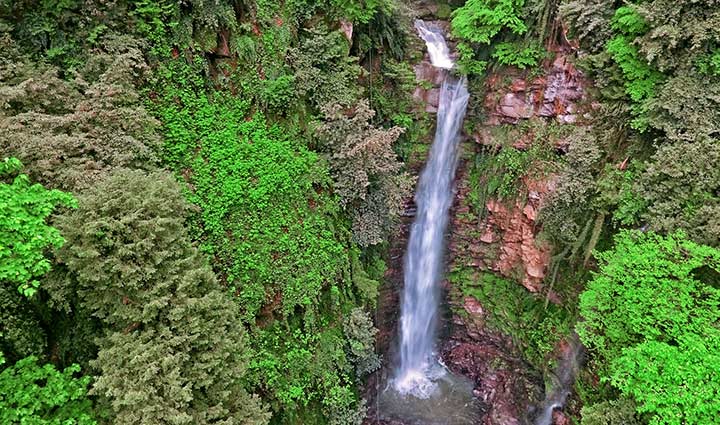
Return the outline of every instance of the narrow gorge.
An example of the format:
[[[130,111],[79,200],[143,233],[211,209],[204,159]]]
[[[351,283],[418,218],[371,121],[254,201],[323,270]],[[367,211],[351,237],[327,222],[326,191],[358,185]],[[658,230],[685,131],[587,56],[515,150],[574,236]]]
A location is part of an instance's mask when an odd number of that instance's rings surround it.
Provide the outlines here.
[[[717,0],[335,0],[96,0],[28,1],[0,0],[0,424],[148,425],[720,425],[720,36]]]

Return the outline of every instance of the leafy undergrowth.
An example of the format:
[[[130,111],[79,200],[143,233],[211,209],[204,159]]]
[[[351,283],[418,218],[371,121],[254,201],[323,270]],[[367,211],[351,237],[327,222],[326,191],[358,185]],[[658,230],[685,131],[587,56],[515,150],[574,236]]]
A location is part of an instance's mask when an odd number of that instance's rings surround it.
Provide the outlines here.
[[[206,91],[193,67],[177,61],[167,64],[171,80],[162,86],[154,108],[164,125],[166,134],[164,156],[187,185],[187,198],[200,208],[190,219],[192,235],[212,260],[214,268],[242,308],[244,320],[251,330],[253,354],[246,381],[268,401],[275,412],[273,423],[315,423],[325,416],[335,423],[357,423],[364,410],[358,400],[354,364],[365,359],[347,357],[352,346],[372,342],[372,322],[365,332],[354,333],[343,325],[342,317],[349,314],[357,305],[368,302],[375,292],[373,285],[355,286],[351,278],[351,259],[349,226],[331,189],[332,182],[326,162],[306,147],[300,129],[269,124],[263,114],[251,111],[247,101],[216,91]],[[364,357],[376,356],[370,349]]]

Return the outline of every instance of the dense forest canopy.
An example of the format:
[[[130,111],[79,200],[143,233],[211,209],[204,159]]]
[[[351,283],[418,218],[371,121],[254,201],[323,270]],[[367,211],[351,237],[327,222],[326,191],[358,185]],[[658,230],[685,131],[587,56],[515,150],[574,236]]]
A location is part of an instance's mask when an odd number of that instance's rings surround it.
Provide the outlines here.
[[[715,0],[451,0],[402,2],[398,0],[56,0],[0,0],[0,422],[11,424],[302,424],[361,425],[367,416],[367,377],[392,360],[377,348],[381,291],[413,190],[432,137],[433,117],[412,95],[430,88],[415,78],[424,47],[412,33],[413,18],[441,19],[459,59],[457,72],[467,75],[472,96],[464,127],[471,153],[464,155],[471,215],[480,221],[494,201],[509,208],[531,197],[528,180],[551,181],[553,189],[542,202],[532,231],[550,252],[539,290],[530,292],[518,272],[483,271],[480,287],[471,283],[469,269],[449,270],[449,284],[486,306],[485,325],[506,336],[528,367],[543,373],[552,370],[556,345],[576,330],[588,354],[572,391],[569,413],[581,425],[660,424],[720,424],[720,6]],[[489,126],[493,83],[542,78],[562,52],[587,80],[583,109],[565,122],[527,116],[493,127],[493,146],[474,144]]]

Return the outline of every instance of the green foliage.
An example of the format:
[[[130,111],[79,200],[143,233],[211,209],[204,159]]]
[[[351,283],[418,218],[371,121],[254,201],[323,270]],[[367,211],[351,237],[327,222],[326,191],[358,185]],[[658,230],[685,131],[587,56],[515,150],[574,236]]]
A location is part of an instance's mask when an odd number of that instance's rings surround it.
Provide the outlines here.
[[[648,122],[650,126],[663,132],[668,142],[675,143],[680,142],[684,144],[701,143],[707,138],[716,139],[720,128],[720,85],[708,81],[708,77],[693,71],[689,71],[669,78],[660,86],[658,95],[647,102]]]
[[[488,65],[486,61],[479,60],[475,59],[475,52],[468,44],[461,42],[457,45],[456,49],[459,55],[457,63],[460,69],[464,74],[473,75],[483,75]]]
[[[163,95],[168,101],[160,105],[158,111],[166,127],[166,157],[181,171],[186,170],[191,191],[187,194],[190,201],[202,209],[194,217],[194,237],[202,241],[202,250],[215,259],[215,265],[240,298],[248,321],[268,302],[281,294],[283,315],[289,315],[298,306],[313,311],[322,290],[340,276],[344,248],[336,241],[331,221],[337,210],[336,204],[326,191],[330,181],[326,170],[317,156],[293,140],[294,135],[277,126],[268,126],[262,114],[246,120],[247,104],[240,99],[219,95],[213,100],[197,90],[167,85]]]
[[[31,178],[47,186],[76,192],[101,179],[111,170],[118,167],[153,169],[157,162],[156,151],[159,147],[156,122],[140,103],[140,95],[134,86],[145,78],[148,70],[142,51],[143,43],[126,37],[110,38],[91,56],[74,81],[68,82],[59,78],[57,69],[34,65],[26,58],[12,55],[16,46],[8,39],[0,39],[0,62],[8,64],[0,68],[0,137],[3,141],[3,152],[17,157],[24,163]]]
[[[612,23],[612,29],[623,34],[631,36],[635,36],[643,34],[648,30],[648,26],[644,18],[638,13],[636,9],[631,6],[622,6],[615,11]]]
[[[97,359],[91,363],[100,373],[91,391],[108,399],[115,424],[155,423],[206,424],[222,421],[229,424],[256,425],[267,423],[268,416],[257,399],[247,394],[240,384],[245,372],[247,350],[239,308],[220,288],[204,258],[190,243],[184,224],[190,209],[179,186],[170,174],[158,172],[150,174],[135,170],[119,170],[80,195],[77,211],[59,218],[57,222],[68,242],[58,253],[69,273],[66,279],[46,289],[54,299],[101,319],[107,330],[105,337],[100,339]]]
[[[531,68],[537,66],[538,62],[545,54],[544,50],[537,44],[523,45],[515,43],[503,42],[494,46],[494,50],[492,56],[500,65],[510,65],[515,66],[521,69]]]
[[[615,61],[620,67],[626,80],[626,91],[631,100],[635,102],[640,102],[655,95],[655,87],[663,78],[662,74],[655,70],[640,57],[637,48],[631,44],[627,37],[621,35],[615,37],[608,42],[607,46],[607,50]]]
[[[360,378],[378,369],[381,364],[379,356],[375,352],[374,340],[378,331],[374,326],[372,320],[365,311],[359,308],[355,308],[346,318],[343,324],[343,330],[347,341],[346,352],[350,360],[355,366],[356,375]]]
[[[720,241],[720,167],[720,143],[714,139],[701,139],[694,142],[678,142],[661,146],[653,156],[633,187],[633,198],[642,200],[647,206],[640,216],[652,229],[659,232],[668,233],[681,228],[696,242],[717,246]]]
[[[40,321],[34,311],[32,303],[18,291],[16,285],[3,282],[0,286],[0,352],[4,352],[4,357],[10,362],[29,356],[43,357],[46,349],[47,343],[46,333],[41,326]]]
[[[189,208],[172,176],[159,172],[148,175],[140,171],[121,170],[111,173],[111,177],[85,191],[79,197],[80,209],[57,218],[57,224],[68,243],[56,253],[72,274],[63,281],[49,280],[47,290],[58,306],[66,306],[79,297],[79,306],[115,329],[125,327],[135,322],[150,323],[155,322],[165,306],[162,300],[172,280],[182,279],[183,264],[192,251],[188,242],[183,240],[185,233],[183,218],[189,214]],[[165,281],[163,285],[158,285],[158,281]]]
[[[720,387],[719,377],[708,371],[717,369],[720,358],[720,308],[720,290],[711,278],[717,279],[720,250],[688,241],[683,233],[678,233],[664,237],[651,233],[623,231],[615,239],[615,248],[595,255],[601,262],[601,268],[580,297],[580,309],[585,320],[578,324],[577,330],[583,343],[594,353],[609,362],[603,378],[638,402],[638,412],[651,414],[651,424],[712,423],[720,414],[720,406],[715,395]]]
[[[79,365],[73,365],[61,371],[56,370],[52,364],[38,365],[38,358],[30,356],[19,361],[0,372],[0,422],[7,424],[64,425],[93,425],[97,422],[93,419],[92,403],[87,396],[87,387],[91,380],[90,376],[79,378],[73,376],[80,371]]]
[[[0,281],[3,285],[14,284],[23,295],[30,297],[38,290],[39,283],[36,279],[49,271],[51,267],[49,260],[45,256],[45,251],[52,247],[59,248],[65,241],[56,228],[46,225],[46,220],[58,206],[74,207],[76,203],[71,195],[57,190],[48,190],[39,184],[31,184],[28,175],[20,174],[12,179],[11,183],[0,182]],[[23,167],[16,158],[5,158],[0,167],[0,177]]]
[[[453,11],[452,30],[454,36],[476,43],[490,44],[492,39],[505,28],[514,34],[520,35],[526,32],[527,28],[519,15],[525,0],[467,0],[465,5]]]
[[[251,327],[253,355],[248,365],[247,385],[261,393],[274,412],[273,424],[341,422],[357,414],[362,408],[354,391],[355,367],[345,353],[347,342],[339,317],[354,308],[356,291],[364,304],[373,296],[371,287],[353,286],[350,276],[349,235],[336,198],[331,192],[332,180],[323,158],[305,148],[299,129],[268,124],[262,113],[250,114],[248,102],[218,91],[206,92],[203,82],[190,66],[178,61],[168,64],[166,80],[158,86],[159,100],[154,106],[166,132],[165,157],[187,184],[186,197],[199,207],[190,217],[193,238],[198,240],[226,285],[236,296],[243,322]]]
[[[613,3],[605,0],[565,0],[559,6],[558,11],[564,22],[568,23],[573,37],[581,42],[584,48],[593,53],[597,53],[603,49],[607,41],[612,36],[611,23],[614,13]]]
[[[328,105],[322,109],[326,119],[318,129],[322,150],[327,154],[332,174],[335,181],[334,188],[340,198],[341,205],[346,208],[351,208],[353,216],[353,237],[358,244],[364,247],[380,243],[393,232],[402,211],[402,202],[410,191],[411,183],[409,176],[401,171],[402,166],[393,150],[393,144],[403,132],[404,128],[394,127],[387,130],[374,127],[370,121],[374,115],[367,101],[362,100],[353,110],[348,112],[339,104]]]
[[[638,403],[637,412],[651,414],[650,425],[708,424],[717,422],[720,417],[720,402],[716,396],[720,387],[720,380],[715,372],[720,368],[720,332],[714,329],[702,335],[687,334],[681,338],[678,346],[656,341],[647,341],[625,350],[620,358],[613,360],[611,367],[614,371],[610,379],[611,383],[625,394],[633,397]]]
[[[287,110],[291,108],[294,100],[295,89],[294,84],[294,77],[289,75],[285,75],[272,80],[265,80],[263,91],[261,97],[262,101],[265,105],[266,109],[279,112]]]
[[[607,164],[603,174],[596,180],[596,186],[599,191],[599,195],[594,201],[599,209],[605,211],[613,210],[613,221],[618,224],[626,226],[630,226],[636,224],[639,219],[639,214],[645,211],[647,207],[647,200],[639,196],[634,187],[640,173],[638,169],[641,166],[633,162],[629,168],[623,171],[614,166]]]
[[[480,210],[484,210],[484,202],[491,197],[506,199],[525,195],[517,190],[521,187],[522,179],[526,177],[541,178],[553,167],[552,162],[555,158],[554,152],[549,148],[555,130],[549,126],[545,126],[544,123],[530,122],[523,124],[535,133],[533,141],[527,148],[521,150],[512,146],[509,141],[518,134],[517,130],[510,126],[500,126],[494,129],[497,135],[498,145],[476,156],[471,172],[470,179],[473,190],[470,195],[472,201]]]
[[[368,23],[376,14],[381,13],[389,14],[395,6],[394,2],[391,0],[329,0],[332,5],[340,10],[342,15],[355,22]]]
[[[647,129],[646,107],[642,103],[656,94],[656,86],[664,80],[664,75],[656,70],[641,57],[636,46],[632,45],[627,37],[623,35],[618,35],[609,41],[607,45],[607,50],[622,71],[625,82],[625,92],[634,103],[633,108],[633,112],[636,117],[630,126],[642,132]]]
[[[586,128],[578,128],[573,133],[571,137],[572,142],[565,157],[565,164],[558,177],[555,190],[549,197],[540,211],[540,219],[544,232],[561,246],[567,246],[584,242],[580,239],[587,222],[594,213],[591,202],[596,194],[596,177],[593,171],[598,165],[602,157],[602,152],[594,133]]]
[[[716,76],[720,76],[720,49],[714,49],[712,52],[706,55],[701,55],[696,62],[698,70],[701,74]]]
[[[368,341],[352,339],[363,335],[354,330],[348,335],[350,343],[345,338],[340,327],[333,325],[317,332],[308,333],[297,329],[289,331],[277,321],[270,326],[255,333],[256,351],[250,363],[250,382],[270,396],[273,409],[278,414],[276,422],[287,424],[318,422],[322,420],[308,420],[320,410],[332,424],[356,423],[357,412],[362,410],[363,405],[357,401],[357,397],[352,389],[355,372],[363,366],[372,366],[372,363],[359,363],[354,366],[351,360],[372,360],[358,344],[363,345]],[[355,344],[364,358],[348,358],[353,352],[353,346],[347,344]],[[350,418],[356,418],[351,422],[342,422]],[[372,332],[368,327],[361,332]]]

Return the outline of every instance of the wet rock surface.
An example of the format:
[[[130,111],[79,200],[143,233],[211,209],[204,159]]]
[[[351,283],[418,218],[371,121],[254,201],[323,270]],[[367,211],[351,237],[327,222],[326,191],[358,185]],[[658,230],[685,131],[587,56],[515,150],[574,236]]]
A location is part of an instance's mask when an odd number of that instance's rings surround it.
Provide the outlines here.
[[[541,395],[542,376],[532,374],[525,363],[519,358],[511,355],[506,342],[499,336],[490,334],[472,335],[459,331],[446,345],[443,351],[443,360],[451,371],[471,378],[475,383],[474,394],[486,408],[480,425],[515,425],[526,424],[527,410]]]

